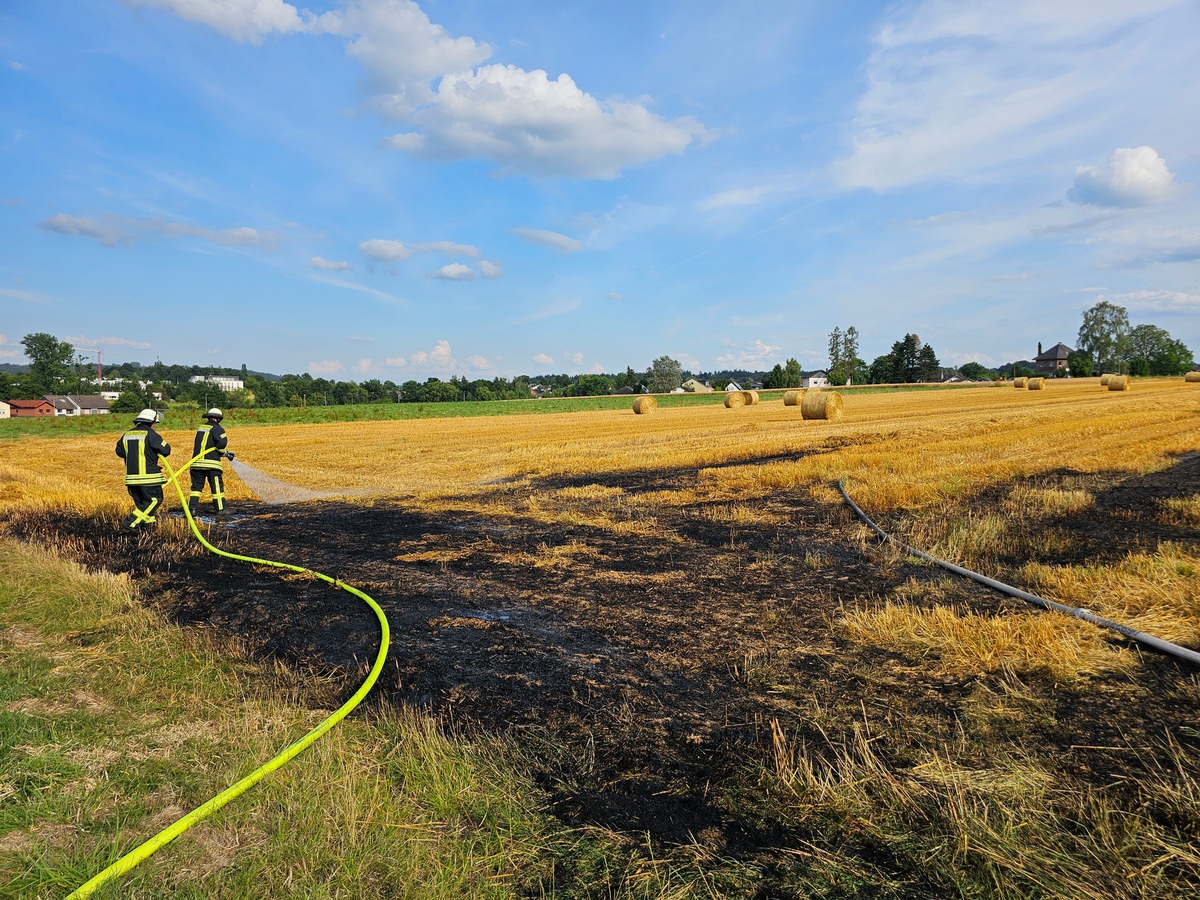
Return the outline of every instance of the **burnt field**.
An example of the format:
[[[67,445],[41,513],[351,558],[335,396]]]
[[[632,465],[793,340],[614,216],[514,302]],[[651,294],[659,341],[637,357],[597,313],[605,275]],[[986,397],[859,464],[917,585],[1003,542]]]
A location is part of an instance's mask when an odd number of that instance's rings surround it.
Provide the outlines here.
[[[901,648],[853,641],[840,625],[844,612],[880,604],[904,583],[906,603],[950,605],[994,618],[1052,615],[879,546],[846,508],[817,503],[806,489],[748,501],[731,514],[729,502],[670,501],[673,488],[695,485],[702,473],[672,469],[497,485],[485,508],[465,501],[427,513],[399,502],[317,502],[279,507],[244,501],[208,537],[229,552],[293,563],[343,579],[372,595],[386,611],[393,632],[389,657],[371,702],[419,706],[459,733],[488,732],[516,741],[561,820],[648,838],[660,848],[695,842],[720,855],[771,867],[797,848],[828,846],[829,831],[770,798],[781,766],[800,748],[819,764],[856,734],[866,734],[876,755],[898,771],[916,764],[930,748],[949,747],[980,764],[1017,753],[1053,773],[1059,783],[1137,806],[1142,775],[1169,766],[1168,744],[1194,757],[1200,748],[1198,674],[1187,663],[1147,651],[1128,669],[1064,682],[1033,666],[1016,673],[956,671]],[[176,526],[132,538],[80,519],[53,518],[25,536],[85,548],[85,564],[134,574],[145,600],[178,622],[236,636],[251,653],[326,675],[311,702],[328,706],[331,683],[348,695],[377,651],[378,625],[362,602],[319,581],[209,555]],[[1152,476],[1091,475],[1095,506],[1084,516],[1047,517],[1043,525],[1072,535],[1063,552],[1042,552],[1041,562],[1105,564],[1167,540],[1195,553],[1200,534],[1163,519],[1161,500],[1200,494],[1200,455],[1193,454]],[[869,860],[920,893],[926,877],[866,837],[849,835],[836,852]],[[978,496],[964,507],[997,508],[1019,481]],[[614,500],[648,493],[663,501],[620,508]],[[1035,478],[1042,488],[1077,477],[1062,470]],[[1016,678],[1021,698],[998,714],[996,697],[1012,697]]]

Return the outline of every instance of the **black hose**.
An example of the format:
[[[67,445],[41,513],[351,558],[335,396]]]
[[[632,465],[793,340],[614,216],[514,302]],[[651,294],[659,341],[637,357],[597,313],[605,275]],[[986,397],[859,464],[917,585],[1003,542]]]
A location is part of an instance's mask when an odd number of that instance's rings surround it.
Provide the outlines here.
[[[1195,651],[1161,639],[1097,615],[1086,609],[1073,607],[1037,596],[928,554],[905,544],[887,534],[867,516],[851,498],[840,480],[837,486],[845,500],[860,518],[882,539],[917,557],[927,560],[952,572],[964,576],[1008,595],[1044,608],[1064,613],[1102,627],[1113,630],[1128,638],[1157,650],[1200,665],[1200,652]]]

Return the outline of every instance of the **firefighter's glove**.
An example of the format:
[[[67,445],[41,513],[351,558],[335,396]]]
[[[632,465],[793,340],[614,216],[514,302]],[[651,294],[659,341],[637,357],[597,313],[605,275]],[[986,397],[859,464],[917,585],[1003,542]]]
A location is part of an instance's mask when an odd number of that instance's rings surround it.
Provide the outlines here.
[[[235,459],[235,454],[232,452],[225,452],[224,456],[228,459],[231,460]]]

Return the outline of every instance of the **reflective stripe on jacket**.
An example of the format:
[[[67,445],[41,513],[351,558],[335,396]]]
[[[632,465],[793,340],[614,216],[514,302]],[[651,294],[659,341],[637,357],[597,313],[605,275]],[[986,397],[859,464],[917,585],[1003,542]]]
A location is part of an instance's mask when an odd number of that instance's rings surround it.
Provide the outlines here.
[[[195,437],[193,451],[193,458],[200,456],[192,465],[192,469],[222,469],[222,453],[227,445],[227,438],[224,430],[220,424],[205,425],[198,426]]]
[[[170,455],[171,449],[158,433],[148,427],[134,427],[117,441],[115,453],[126,461],[125,485],[154,485],[166,483],[166,478],[159,467],[159,458]]]

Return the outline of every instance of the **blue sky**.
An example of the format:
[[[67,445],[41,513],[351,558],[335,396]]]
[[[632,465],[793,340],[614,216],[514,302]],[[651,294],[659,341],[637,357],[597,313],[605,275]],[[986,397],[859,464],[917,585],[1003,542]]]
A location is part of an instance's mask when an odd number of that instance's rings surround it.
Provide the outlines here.
[[[947,363],[1003,364],[1060,341],[1073,346],[1083,311],[1102,299],[1127,307],[1132,324],[1155,323],[1200,354],[1200,91],[1195,90],[1200,7],[1194,0],[852,2],[673,0],[598,3],[455,0],[72,0],[7,0],[0,9],[0,362],[24,362],[20,337],[45,330],[105,359],[229,366],[350,380],[622,371],[670,354],[691,370],[766,369],[793,356],[807,369],[825,365],[829,331],[855,325],[867,362],[913,331]]]

